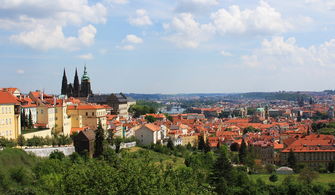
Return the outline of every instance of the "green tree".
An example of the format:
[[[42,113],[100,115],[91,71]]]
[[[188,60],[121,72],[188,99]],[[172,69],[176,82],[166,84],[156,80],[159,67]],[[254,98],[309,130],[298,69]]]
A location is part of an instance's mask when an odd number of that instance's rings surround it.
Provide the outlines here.
[[[239,159],[240,163],[245,164],[247,159],[247,146],[245,141],[243,138],[241,145],[239,149]]]
[[[198,141],[198,149],[203,151],[205,147],[205,143],[204,138],[201,134],[201,136],[199,136]]]
[[[107,141],[109,144],[110,145],[114,145],[114,134],[113,130],[109,129],[111,130],[108,130]]]
[[[296,158],[292,149],[291,149],[288,155],[288,166],[292,168],[292,169],[296,169],[296,167],[297,163]]]
[[[148,115],[144,118],[150,123],[152,123],[156,121],[157,119],[154,117],[150,115]]]
[[[19,146],[23,146],[26,145],[26,141],[25,137],[21,134],[22,135],[19,135],[17,139],[17,143]]]
[[[210,183],[215,189],[214,191],[218,193],[219,194],[225,194],[229,191],[229,187],[228,186],[229,182],[232,182],[233,168],[233,167],[228,156],[228,151],[225,147],[221,147],[218,151],[218,155],[219,155],[213,167],[213,169],[210,178]]]
[[[276,174],[273,174],[269,177],[269,181],[274,182],[278,181],[278,176]]]
[[[167,143],[167,147],[171,150],[174,150],[174,146],[173,142],[171,138],[169,138]]]
[[[313,180],[314,180],[319,177],[319,176],[318,172],[310,170],[311,169],[305,168],[300,172],[300,173],[298,177],[299,180],[307,184],[311,184]]]
[[[54,159],[63,160],[65,157],[64,153],[60,151],[56,150],[52,152],[49,156],[50,159]]]
[[[21,116],[21,128],[25,130],[27,126],[27,120],[25,110],[26,109],[22,109]]]
[[[208,140],[205,144],[204,151],[206,153],[210,152],[211,150],[211,148],[209,143]]]
[[[104,138],[104,131],[102,127],[101,121],[99,119],[98,129],[97,127],[95,138],[95,148],[94,155],[95,157],[99,157],[103,154],[104,146],[103,148]]]
[[[28,128],[31,129],[33,128],[33,123],[31,110],[29,108],[28,119]]]

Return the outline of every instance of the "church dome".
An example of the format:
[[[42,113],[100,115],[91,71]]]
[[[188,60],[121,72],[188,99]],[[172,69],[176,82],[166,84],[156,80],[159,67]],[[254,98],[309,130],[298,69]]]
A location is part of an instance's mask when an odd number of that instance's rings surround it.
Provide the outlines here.
[[[86,66],[84,68],[84,73],[81,80],[84,81],[89,81],[90,79],[87,73]]]

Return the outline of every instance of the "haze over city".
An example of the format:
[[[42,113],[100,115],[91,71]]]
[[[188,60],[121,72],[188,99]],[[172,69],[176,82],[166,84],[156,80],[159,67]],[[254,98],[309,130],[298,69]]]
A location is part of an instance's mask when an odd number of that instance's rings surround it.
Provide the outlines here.
[[[217,0],[164,0],[158,1],[140,0],[109,0],[95,1],[75,0],[69,1],[57,0],[47,3],[41,0],[8,1],[4,0],[0,4],[0,68],[0,81],[3,87],[18,87],[24,92],[37,89],[44,90],[49,93],[60,93],[60,84],[64,67],[72,80],[76,66],[81,76],[85,63],[92,82],[92,87],[95,93],[119,92],[148,93],[193,93],[269,91],[288,90],[296,91],[309,90],[319,91],[333,88],[335,81],[333,74],[335,58],[334,51],[335,46],[334,29],[335,3],[331,0],[309,0],[281,1],[269,0],[265,1]]]

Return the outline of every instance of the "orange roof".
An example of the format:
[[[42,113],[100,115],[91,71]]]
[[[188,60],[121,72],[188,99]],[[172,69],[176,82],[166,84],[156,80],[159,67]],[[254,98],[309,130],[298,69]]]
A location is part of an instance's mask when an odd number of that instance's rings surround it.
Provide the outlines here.
[[[0,91],[0,104],[18,104],[19,102],[17,100],[10,92]]]
[[[81,104],[77,105],[69,105],[68,108],[70,110],[93,110],[100,109],[104,109],[106,108],[102,105],[90,104]]]
[[[160,127],[154,124],[151,123],[143,125],[152,131],[159,131],[160,129]]]

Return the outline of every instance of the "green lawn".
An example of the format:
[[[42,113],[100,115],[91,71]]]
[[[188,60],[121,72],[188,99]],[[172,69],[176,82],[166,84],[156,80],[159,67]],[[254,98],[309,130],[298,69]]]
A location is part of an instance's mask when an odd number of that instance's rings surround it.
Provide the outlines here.
[[[168,155],[157,152],[139,147],[133,147],[125,150],[128,150],[130,153],[130,157],[135,158],[139,160],[143,160],[150,159],[150,162],[158,163],[162,163],[163,165],[172,164],[174,168],[175,167],[181,167],[185,166],[184,161],[186,159],[179,157],[177,157],[172,155]]]
[[[259,178],[260,178],[267,184],[273,184],[277,185],[281,184],[281,183],[287,175],[277,175],[278,177],[278,181],[274,183],[273,183],[270,181],[269,180],[270,174],[254,174],[249,176],[255,181]],[[313,182],[318,183],[325,184],[334,183],[335,181],[335,173],[331,173],[333,174],[319,174],[319,177]],[[298,174],[296,174],[292,175],[296,178],[298,177]]]

